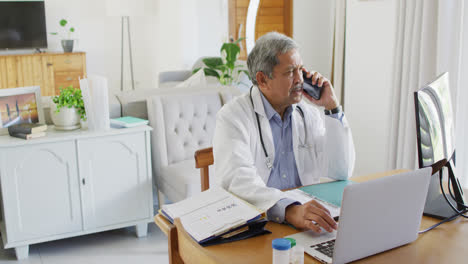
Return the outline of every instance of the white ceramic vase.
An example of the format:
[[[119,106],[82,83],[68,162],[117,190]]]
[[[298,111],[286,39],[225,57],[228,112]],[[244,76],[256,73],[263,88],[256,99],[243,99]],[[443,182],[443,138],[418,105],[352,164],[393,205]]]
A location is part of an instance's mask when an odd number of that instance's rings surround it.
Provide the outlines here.
[[[56,106],[57,105],[53,104],[50,109],[51,113],[51,118],[55,126],[55,129],[60,130],[71,130],[78,129],[81,127],[80,120],[80,116],[78,112],[75,107],[70,108],[66,107],[62,107],[58,113],[56,111]]]

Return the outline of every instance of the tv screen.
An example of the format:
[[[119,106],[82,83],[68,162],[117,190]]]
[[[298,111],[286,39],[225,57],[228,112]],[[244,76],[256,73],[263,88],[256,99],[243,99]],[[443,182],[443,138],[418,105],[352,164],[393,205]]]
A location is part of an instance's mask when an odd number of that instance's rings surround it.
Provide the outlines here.
[[[0,49],[13,49],[36,48],[47,48],[47,39],[45,18],[44,1],[0,1]]]

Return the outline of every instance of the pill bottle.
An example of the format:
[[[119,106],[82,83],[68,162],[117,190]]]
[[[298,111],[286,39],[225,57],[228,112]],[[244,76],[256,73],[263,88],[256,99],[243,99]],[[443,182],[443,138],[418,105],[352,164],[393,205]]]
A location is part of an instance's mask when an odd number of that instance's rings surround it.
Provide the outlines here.
[[[272,241],[273,259],[272,263],[275,264],[289,264],[289,252],[291,248],[291,243],[289,240],[282,238],[277,238],[279,239],[275,239]]]
[[[292,238],[285,238],[291,242],[290,257],[289,263],[292,264],[303,264],[304,262],[304,250],[303,246],[299,245],[296,245],[296,240]]]
[[[300,245],[297,245],[290,250],[290,264],[304,264],[304,247]]]
[[[293,238],[284,238],[290,241],[291,245],[291,249],[295,247],[293,246],[296,246],[296,240]]]

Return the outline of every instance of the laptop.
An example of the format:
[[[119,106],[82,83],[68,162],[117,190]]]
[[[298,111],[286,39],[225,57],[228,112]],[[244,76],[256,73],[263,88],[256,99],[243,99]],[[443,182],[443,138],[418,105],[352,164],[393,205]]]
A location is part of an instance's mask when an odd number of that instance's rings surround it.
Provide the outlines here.
[[[385,177],[357,184],[348,185],[345,189],[343,195],[340,217],[337,231],[329,233],[323,229],[321,233],[316,233],[310,230],[286,237],[294,238],[297,244],[303,246],[306,253],[325,263],[346,263],[385,251],[415,241],[418,235],[432,170],[431,168],[424,168],[413,171]]]

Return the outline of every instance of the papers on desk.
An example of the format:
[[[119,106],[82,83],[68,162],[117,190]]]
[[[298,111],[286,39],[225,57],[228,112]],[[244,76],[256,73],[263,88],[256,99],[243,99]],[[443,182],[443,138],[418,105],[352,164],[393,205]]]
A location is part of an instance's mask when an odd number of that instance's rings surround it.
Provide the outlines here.
[[[303,204],[308,202],[314,199],[330,211],[330,215],[333,217],[338,217],[340,214],[340,207],[322,200],[318,198],[299,189],[294,189],[285,192],[289,199],[295,200]]]
[[[209,240],[225,234],[232,230],[244,225],[250,222],[261,218],[262,212],[246,202],[221,188],[217,187],[208,190],[177,203],[162,206],[162,213],[171,223],[176,218],[180,218],[181,223],[187,232],[199,243],[203,243]]]

